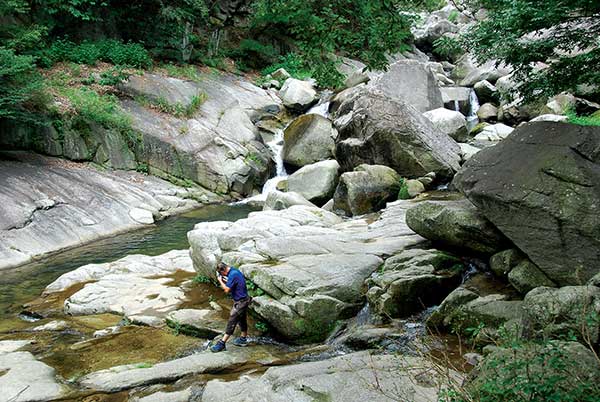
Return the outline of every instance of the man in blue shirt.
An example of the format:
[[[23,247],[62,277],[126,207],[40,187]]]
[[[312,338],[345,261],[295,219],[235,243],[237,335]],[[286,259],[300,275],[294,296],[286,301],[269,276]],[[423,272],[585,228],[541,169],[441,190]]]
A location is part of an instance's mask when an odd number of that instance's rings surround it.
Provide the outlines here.
[[[217,279],[222,289],[227,293],[231,293],[234,303],[227,325],[226,331],[223,338],[210,348],[212,352],[218,352],[226,350],[226,343],[233,333],[238,323],[240,326],[241,332],[241,336],[233,341],[234,345],[241,346],[247,345],[247,310],[252,300],[248,295],[245,277],[239,270],[224,263],[220,262],[217,267]]]

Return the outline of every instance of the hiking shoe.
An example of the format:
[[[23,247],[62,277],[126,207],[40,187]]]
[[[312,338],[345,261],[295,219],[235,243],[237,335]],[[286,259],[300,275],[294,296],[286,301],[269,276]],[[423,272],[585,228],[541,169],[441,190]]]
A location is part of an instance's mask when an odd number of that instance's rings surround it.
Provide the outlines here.
[[[245,337],[237,337],[233,342],[234,345],[239,346],[247,346],[248,344],[247,338]]]
[[[209,349],[214,353],[224,351],[226,350],[226,343],[221,340],[214,345]]]

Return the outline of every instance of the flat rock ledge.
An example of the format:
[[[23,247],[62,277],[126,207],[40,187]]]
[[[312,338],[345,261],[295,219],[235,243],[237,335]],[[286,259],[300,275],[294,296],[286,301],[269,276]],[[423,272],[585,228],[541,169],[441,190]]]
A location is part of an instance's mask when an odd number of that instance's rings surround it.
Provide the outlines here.
[[[363,283],[383,262],[386,258],[425,240],[416,234],[405,224],[405,212],[413,203],[409,201],[399,201],[391,204],[378,215],[345,220],[334,214],[318,208],[305,206],[293,206],[283,211],[266,211],[251,213],[248,218],[233,222],[206,222],[198,224],[188,235],[195,269],[203,275],[214,277],[215,267],[218,260],[222,260],[240,268],[265,294],[254,298],[252,309],[289,341],[299,343],[323,340],[338,319],[348,318],[359,310],[365,301]]]
[[[68,389],[57,381],[55,375],[55,370],[51,367],[39,361],[29,352],[19,350],[24,346],[28,345],[31,341],[0,341],[0,392],[0,401],[5,402],[44,401],[54,400],[66,396]]]
[[[170,285],[173,280],[172,275],[179,271],[195,273],[188,250],[174,250],[158,256],[130,255],[116,261],[107,263],[86,265],[63,275],[45,289],[43,297],[54,293],[63,292],[77,285],[85,284],[82,288],[67,298],[64,304],[65,313],[73,315],[86,315],[106,313],[122,314],[134,319],[140,317],[164,318],[166,314],[174,310],[185,301],[185,283],[175,286]],[[159,319],[153,322],[162,323]],[[139,321],[147,321],[143,318]]]
[[[227,370],[231,370],[249,363],[256,363],[260,365],[269,365],[281,362],[272,347],[254,346],[250,348],[244,348],[228,345],[228,351],[220,353],[214,353],[207,351],[181,358],[157,364],[150,367],[140,364],[132,364],[114,367],[89,374],[80,380],[80,385],[86,388],[103,392],[116,392],[141,386],[162,383],[170,383],[189,375],[217,373]]]
[[[418,402],[437,401],[440,391],[444,389],[445,381],[425,359],[416,357],[385,355],[372,355],[368,352],[358,352],[327,360],[270,368],[259,378],[242,377],[240,380],[228,382],[217,380],[209,381],[202,396],[202,402],[217,402],[221,401],[236,402],[266,401],[273,402],[306,401],[354,402],[377,401],[381,402],[402,400]],[[456,381],[460,376],[450,369],[448,377]]]

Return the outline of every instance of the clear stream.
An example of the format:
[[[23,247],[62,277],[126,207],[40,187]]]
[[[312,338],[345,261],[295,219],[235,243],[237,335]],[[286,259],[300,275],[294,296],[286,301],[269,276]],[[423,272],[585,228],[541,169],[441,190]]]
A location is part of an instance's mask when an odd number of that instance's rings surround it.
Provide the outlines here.
[[[159,255],[171,250],[188,248],[187,233],[199,222],[224,220],[233,221],[244,218],[251,212],[255,210],[249,205],[239,204],[207,206],[178,216],[165,219],[150,227],[99,240],[86,245],[55,254],[30,264],[21,267],[0,272],[0,321],[13,317],[20,312],[22,305],[38,297],[47,285],[63,274],[86,264],[110,262],[124,257],[130,254]]]

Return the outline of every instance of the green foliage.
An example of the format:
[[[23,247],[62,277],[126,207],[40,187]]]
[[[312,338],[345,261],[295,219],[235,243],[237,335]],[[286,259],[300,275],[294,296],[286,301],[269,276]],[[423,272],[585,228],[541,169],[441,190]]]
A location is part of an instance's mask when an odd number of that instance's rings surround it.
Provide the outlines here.
[[[192,98],[188,105],[184,105],[181,103],[171,103],[166,99],[162,97],[154,98],[150,98],[142,96],[137,97],[136,101],[142,105],[156,109],[164,113],[170,114],[179,118],[192,117],[195,113],[207,99],[207,95],[203,92],[200,92]]]
[[[456,23],[460,14],[457,10],[453,10],[449,13],[448,18],[448,20],[453,23]]]
[[[573,111],[567,111],[568,122],[584,126],[600,126],[600,111],[592,114],[588,116],[579,116]]]
[[[136,171],[141,173],[148,174],[149,172],[149,167],[147,163],[143,162],[139,162],[136,167]]]
[[[444,58],[453,60],[464,54],[464,50],[462,44],[460,40],[454,37],[450,36],[443,36],[433,42],[433,49],[434,53]]]
[[[537,343],[514,340],[506,346],[507,350],[503,353],[495,354],[485,361],[480,377],[466,386],[464,395],[452,399],[457,401],[472,400],[489,402],[516,401],[600,401],[600,386],[589,379],[586,374],[564,343],[553,341],[548,341]]]
[[[272,64],[277,60],[278,54],[277,50],[271,45],[266,45],[253,39],[243,39],[235,49],[228,52],[228,56],[234,59],[240,65],[245,68],[259,69],[266,65]]]
[[[120,107],[116,96],[109,94],[101,95],[90,89],[73,87],[64,89],[65,94],[75,109],[77,115],[101,125],[108,129],[115,129],[121,132],[128,132],[132,130],[131,119]]]
[[[188,65],[178,65],[169,63],[161,65],[161,66],[167,73],[170,76],[179,78],[184,79],[195,82],[201,82],[201,77],[196,66],[187,64]]]
[[[269,328],[267,323],[260,321],[259,321],[255,323],[255,327],[259,332],[264,333],[268,332]]]
[[[116,66],[104,71],[100,75],[100,79],[98,83],[102,85],[114,86],[126,80],[129,76],[121,67]]]
[[[153,364],[145,362],[141,362],[143,363],[139,363],[134,366],[137,369],[141,369],[152,368],[153,366]]]
[[[193,283],[196,284],[208,284],[212,283],[212,281],[208,276],[201,274],[197,274],[193,279]]]
[[[469,30],[465,38],[465,44],[475,55],[479,62],[495,60],[511,65],[515,70],[514,79],[522,84],[519,89],[526,101],[535,99],[543,95],[552,95],[567,90],[574,90],[580,85],[589,85],[598,87],[600,83],[600,69],[591,67],[600,65],[600,3],[596,0],[550,0],[541,2],[537,0],[469,0],[467,4],[471,10],[486,8],[489,17],[477,23]],[[544,63],[547,68],[540,68]]]
[[[312,74],[322,86],[333,86],[340,83],[340,75],[335,69],[336,62],[335,53],[342,52],[351,57],[357,58],[365,62],[370,69],[384,69],[387,65],[386,54],[406,50],[408,41],[411,37],[410,27],[413,17],[406,13],[400,13],[399,9],[403,2],[399,0],[376,0],[367,2],[358,0],[337,0],[324,3],[316,0],[257,0],[254,4],[253,24],[255,28],[276,38],[290,38],[303,61],[302,65],[305,69],[309,67]]]
[[[42,63],[48,66],[57,62],[68,61],[81,64],[95,65],[99,61],[108,62],[120,66],[125,66],[146,69],[152,66],[152,60],[148,52],[141,44],[135,43],[124,43],[120,41],[110,39],[99,41],[84,41],[78,44],[67,40],[62,39],[54,41],[48,49],[40,53],[41,57]]]
[[[43,89],[42,78],[36,70],[34,63],[34,58],[30,56],[16,55],[13,50],[0,47],[0,119],[7,119],[33,122],[37,121],[34,110],[45,102],[42,90]]]
[[[408,187],[405,179],[401,179],[400,182],[400,189],[398,195],[398,199],[403,200],[411,199],[412,198],[410,195],[408,191]]]
[[[248,279],[246,279],[246,283],[249,296],[256,297],[264,295],[265,295],[265,291],[256,285],[252,280]]]

